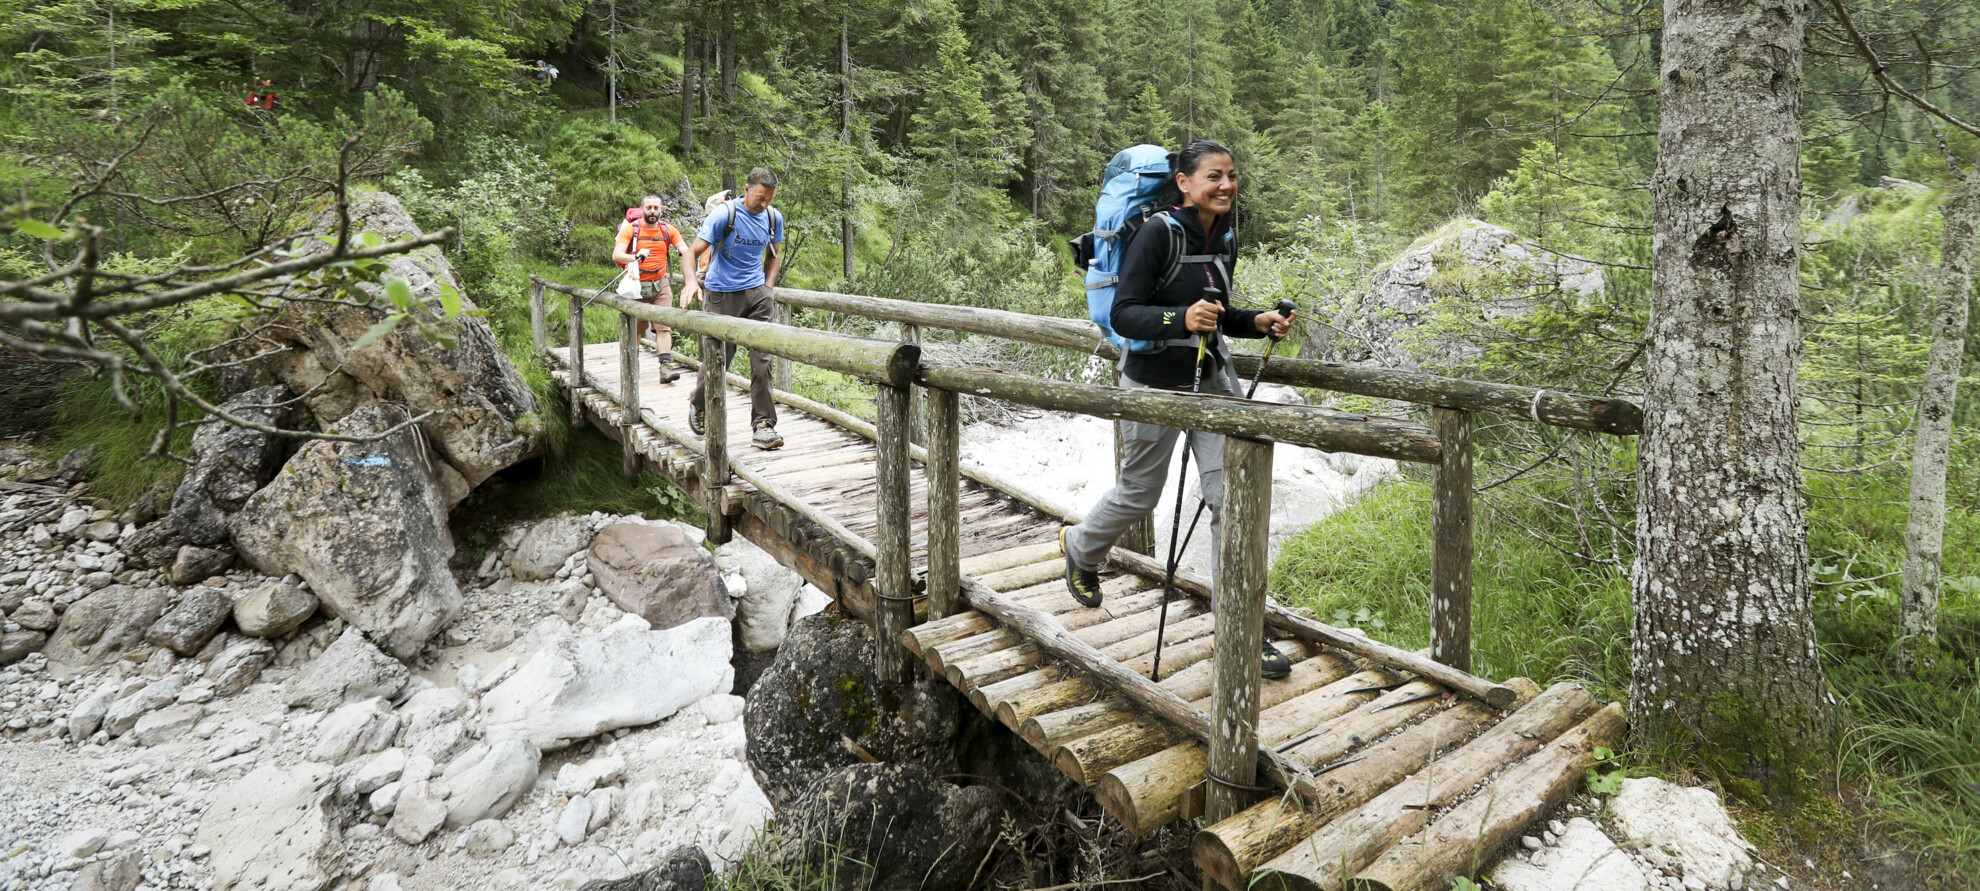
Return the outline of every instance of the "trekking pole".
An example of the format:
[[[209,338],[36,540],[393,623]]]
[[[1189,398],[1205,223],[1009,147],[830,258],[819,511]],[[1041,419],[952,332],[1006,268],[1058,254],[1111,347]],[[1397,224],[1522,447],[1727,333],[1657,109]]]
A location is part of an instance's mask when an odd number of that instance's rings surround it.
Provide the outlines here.
[[[614,290],[617,284],[634,265],[629,263],[609,282],[602,288],[594,292],[593,296],[589,298],[581,305],[581,309],[586,308],[599,296],[607,292]]]
[[[1273,337],[1269,339],[1268,348],[1249,385],[1245,395],[1246,400],[1252,399],[1258,386],[1265,366],[1269,361],[1282,338]],[[1199,506],[1182,540],[1182,548],[1186,548],[1207,507],[1207,502],[1199,499]],[[1297,311],[1297,306],[1292,301],[1281,299],[1274,308],[1289,318]]]
[[[1151,681],[1159,681],[1159,668],[1169,600],[1173,592],[1174,578],[1181,554],[1176,537],[1181,530],[1182,505],[1187,479],[1187,467],[1193,443],[1193,431],[1185,431],[1183,455],[1179,466],[1176,505],[1172,527],[1169,557],[1166,565],[1163,591],[1158,619],[1158,633],[1151,670]],[[1192,374],[1191,394],[1200,394],[1203,364],[1212,332],[1199,333],[1199,343]],[[1206,292],[1214,292],[1216,288],[1207,288]]]

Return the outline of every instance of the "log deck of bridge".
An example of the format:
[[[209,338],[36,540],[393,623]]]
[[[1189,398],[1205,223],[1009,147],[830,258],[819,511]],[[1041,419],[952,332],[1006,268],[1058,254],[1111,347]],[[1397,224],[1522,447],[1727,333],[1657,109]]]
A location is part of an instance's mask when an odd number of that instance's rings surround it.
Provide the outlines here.
[[[710,397],[711,424],[735,406],[717,457],[740,480],[709,479],[709,443],[688,431],[688,400],[696,374],[663,384],[651,352],[630,348],[630,323],[618,342],[548,347],[541,286],[531,294],[539,345],[579,416],[626,444],[629,471],[643,465],[668,478],[709,510],[711,538],[741,532],[894,642],[1094,794],[1105,810],[1137,834],[1186,818],[1204,821],[1192,844],[1197,864],[1224,887],[1441,889],[1477,866],[1573,790],[1601,747],[1617,744],[1623,710],[1565,682],[1543,691],[1525,678],[1494,684],[1437,661],[1336,630],[1274,605],[1257,614],[1254,633],[1210,612],[1205,581],[1184,572],[1168,611],[1159,679],[1151,682],[1162,581],[1158,562],[1117,547],[1100,608],[1081,608],[1066,594],[1057,533],[1071,511],[982,471],[955,472],[955,394],[931,389],[928,404],[941,420],[926,450],[905,443],[905,387],[881,385],[878,427],[778,390],[781,450],[754,450],[740,378]],[[1255,525],[1261,553],[1264,522],[1245,522],[1246,440],[1232,436],[1225,524]],[[1295,662],[1290,677],[1258,682],[1256,632]],[[1218,635],[1230,633],[1249,658],[1216,659]],[[1468,505],[1465,501],[1464,577],[1468,643]],[[1452,455],[1433,450],[1415,458],[1447,466]],[[678,329],[702,314],[663,313]],[[950,490],[955,496],[936,521],[930,508]],[[582,376],[571,373],[572,347],[583,353]],[[1233,664],[1248,668],[1249,678],[1222,676]],[[1263,589],[1262,555],[1253,581],[1240,586]],[[622,315],[646,313],[606,297]],[[625,368],[637,368],[637,385],[626,387]],[[1445,447],[1458,440],[1445,423]]]

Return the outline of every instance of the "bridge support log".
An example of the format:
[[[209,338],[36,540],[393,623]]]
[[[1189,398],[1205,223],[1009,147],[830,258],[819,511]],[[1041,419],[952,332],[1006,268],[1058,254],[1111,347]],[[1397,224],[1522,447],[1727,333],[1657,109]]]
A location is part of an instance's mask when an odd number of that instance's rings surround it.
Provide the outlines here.
[[[1255,796],[1247,787],[1257,786],[1258,721],[1261,690],[1260,655],[1263,638],[1271,492],[1272,444],[1228,436],[1225,441],[1221,538],[1218,559],[1221,590],[1215,598],[1215,638],[1212,730],[1207,767],[1206,816],[1214,822],[1240,811]]]
[[[1464,672],[1471,671],[1472,592],[1471,573],[1474,546],[1472,492],[1474,477],[1473,419],[1469,411],[1433,406],[1430,410],[1433,429],[1441,445],[1441,460],[1436,466],[1433,480],[1432,659]]]
[[[622,473],[629,478],[636,478],[639,473],[641,457],[638,450],[638,439],[636,432],[641,422],[639,391],[639,347],[636,339],[637,323],[631,316],[619,314],[620,384],[618,399],[625,420],[621,430],[622,460]]]
[[[533,360],[542,360],[548,349],[548,324],[546,298],[546,285],[540,280],[533,280],[529,288],[528,295],[532,351],[531,356]]]
[[[928,615],[932,619],[943,618],[958,612],[957,587],[960,576],[960,527],[959,396],[949,391],[923,391],[926,396],[929,435],[924,473],[927,480],[927,568],[925,587],[929,601]]]
[[[585,371],[584,349],[585,345],[583,316],[584,310],[583,299],[574,294],[569,297],[568,331],[568,355],[571,421],[575,425],[582,424],[584,409],[582,400],[578,395],[578,391],[588,386]]]
[[[898,642],[914,623],[911,566],[911,521],[908,417],[911,397],[909,387],[884,385],[877,386],[876,425],[878,432],[876,467],[876,573],[874,618],[876,675],[882,682],[905,682],[913,676],[913,655]]]
[[[1497,849],[1528,825],[1555,807],[1578,785],[1593,762],[1593,749],[1617,746],[1626,725],[1624,706],[1613,702],[1506,772],[1415,836],[1393,844],[1372,866],[1344,883],[1349,891],[1405,891],[1411,889],[1448,887],[1457,875],[1472,873]],[[1319,888],[1288,871],[1282,884],[1292,888]]]
[[[703,334],[699,339],[700,354],[704,357],[703,413],[705,434],[702,475],[705,488],[712,492],[727,484],[731,475],[728,453],[728,425],[726,415],[726,381],[720,373],[723,343],[717,337]],[[717,545],[727,543],[731,538],[730,520],[715,499],[711,498],[706,529],[708,540]],[[718,374],[706,374],[709,367],[717,368]]]

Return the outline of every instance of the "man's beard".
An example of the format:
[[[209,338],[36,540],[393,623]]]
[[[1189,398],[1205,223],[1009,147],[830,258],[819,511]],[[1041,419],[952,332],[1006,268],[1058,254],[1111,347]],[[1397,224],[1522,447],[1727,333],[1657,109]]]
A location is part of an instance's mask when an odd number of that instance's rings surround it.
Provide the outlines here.
[[[646,214],[643,218],[646,223],[651,224],[657,224],[659,221],[659,214]]]

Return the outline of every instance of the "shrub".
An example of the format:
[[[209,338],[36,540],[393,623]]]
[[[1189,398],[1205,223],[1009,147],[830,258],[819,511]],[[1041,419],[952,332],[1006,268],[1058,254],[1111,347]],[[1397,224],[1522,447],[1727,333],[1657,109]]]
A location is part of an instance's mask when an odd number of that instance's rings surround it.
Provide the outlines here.
[[[645,193],[670,189],[685,177],[682,168],[653,133],[631,126],[580,119],[568,122],[553,135],[553,148],[547,155],[558,200],[576,224],[612,225],[623,219],[624,209],[637,203]]]

